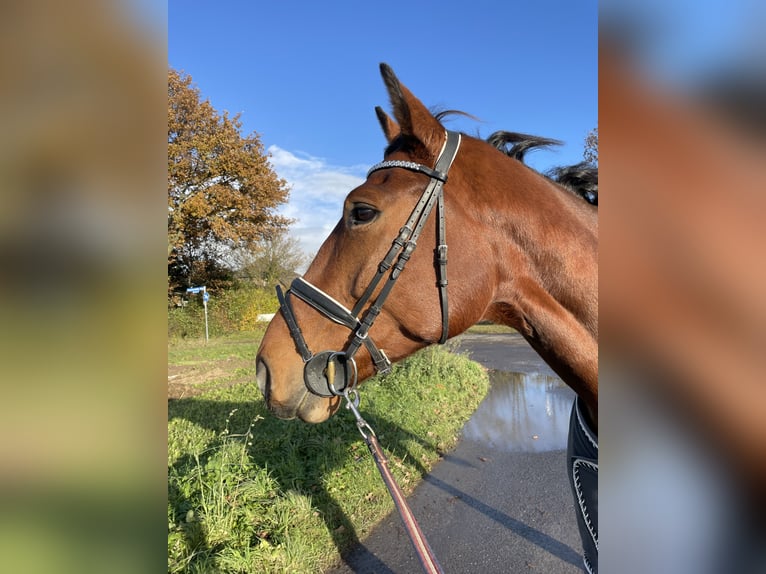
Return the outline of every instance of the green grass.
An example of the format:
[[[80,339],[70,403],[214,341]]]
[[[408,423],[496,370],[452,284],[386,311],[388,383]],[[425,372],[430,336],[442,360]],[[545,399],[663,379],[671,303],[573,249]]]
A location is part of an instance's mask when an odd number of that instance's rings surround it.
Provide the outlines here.
[[[255,383],[248,382],[168,402],[168,572],[237,572],[245,573],[320,572],[338,561],[339,553],[368,533],[394,507],[357,429],[352,415],[344,409],[322,425],[279,420],[268,414]],[[478,364],[440,348],[428,348],[395,367],[390,375],[369,380],[362,387],[361,412],[376,431],[400,486],[408,494],[457,439],[460,429],[489,389],[487,375]],[[188,342],[170,345],[168,361],[207,361],[215,364],[216,358],[253,357],[258,346],[251,333],[195,346]]]
[[[512,333],[517,332],[513,328],[503,325],[491,323],[480,323],[470,327],[467,331],[468,333],[489,334]]]
[[[206,344],[203,338],[185,339],[177,338],[170,341],[168,348],[168,365],[181,365],[198,364],[230,358],[236,358],[254,361],[255,354],[265,329],[265,324],[260,330],[241,332],[211,338]]]

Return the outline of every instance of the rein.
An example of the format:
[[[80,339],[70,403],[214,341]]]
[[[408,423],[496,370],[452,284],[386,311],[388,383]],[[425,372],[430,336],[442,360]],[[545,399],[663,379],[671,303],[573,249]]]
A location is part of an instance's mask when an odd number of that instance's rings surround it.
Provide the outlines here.
[[[444,145],[433,168],[413,162],[396,160],[384,161],[372,166],[366,176],[383,169],[399,168],[425,174],[429,177],[429,182],[409,217],[378,266],[377,272],[352,310],[301,277],[295,279],[285,294],[279,285],[276,290],[284,320],[304,362],[304,381],[309,391],[321,397],[342,396],[346,401],[346,408],[353,412],[357,425],[399,513],[424,570],[429,574],[443,574],[442,569],[391,472],[386,458],[373,430],[358,411],[357,369],[354,356],[363,344],[367,349],[377,372],[386,373],[391,369],[391,362],[369,337],[369,331],[417,245],[417,241],[435,205],[438,216],[435,261],[442,319],[440,345],[447,340],[449,331],[447,284],[447,245],[443,187],[461,142],[461,136],[458,132],[447,131]],[[292,308],[290,296],[295,296],[334,322],[352,330],[353,337],[342,351],[322,351],[314,355],[306,343]],[[387,273],[387,280],[361,319],[360,315]]]
[[[404,496],[388,466],[388,461],[378,441],[374,431],[362,417],[358,409],[359,401],[358,390],[348,389],[342,393],[347,402],[346,408],[352,411],[356,419],[357,427],[371,454],[407,531],[414,548],[424,570],[427,574],[443,574],[443,571],[437,559]]]

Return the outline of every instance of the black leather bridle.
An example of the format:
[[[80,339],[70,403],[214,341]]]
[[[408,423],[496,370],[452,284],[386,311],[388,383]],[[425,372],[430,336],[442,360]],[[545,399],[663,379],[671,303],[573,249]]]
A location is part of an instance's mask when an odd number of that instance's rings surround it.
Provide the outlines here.
[[[282,315],[304,363],[304,381],[310,392],[323,397],[339,396],[356,384],[357,374],[354,356],[363,344],[369,352],[376,371],[384,373],[390,371],[391,363],[385,353],[377,347],[368,334],[384,303],[417,245],[417,241],[434,206],[437,205],[437,246],[435,252],[435,264],[441,305],[442,331],[439,343],[444,343],[448,338],[447,257],[443,187],[447,180],[447,174],[460,146],[461,136],[458,132],[446,131],[446,140],[433,169],[415,162],[394,160],[380,162],[369,169],[367,176],[381,169],[399,168],[426,174],[430,180],[414,209],[378,266],[377,272],[352,311],[301,277],[296,278],[284,294],[280,286],[276,287]],[[324,351],[314,354],[309,350],[294,314],[290,298],[291,294],[303,301],[331,320],[350,329],[353,336],[342,351]],[[389,277],[361,319],[360,314],[387,272]]]

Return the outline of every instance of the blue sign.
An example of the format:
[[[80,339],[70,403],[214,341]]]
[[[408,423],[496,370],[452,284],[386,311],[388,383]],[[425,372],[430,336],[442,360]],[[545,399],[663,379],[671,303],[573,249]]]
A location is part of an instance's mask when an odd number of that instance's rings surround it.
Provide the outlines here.
[[[206,302],[209,300],[209,293],[206,291],[204,291],[203,294],[203,301]]]
[[[193,287],[187,288],[186,292],[197,293],[201,292],[206,292],[206,287],[204,286],[200,286],[202,287]]]

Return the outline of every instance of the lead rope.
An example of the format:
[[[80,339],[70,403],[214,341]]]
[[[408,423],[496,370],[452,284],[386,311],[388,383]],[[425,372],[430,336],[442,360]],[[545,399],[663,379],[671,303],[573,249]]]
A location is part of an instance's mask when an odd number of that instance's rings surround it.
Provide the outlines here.
[[[346,403],[346,408],[352,411],[356,419],[357,426],[372,456],[397,509],[424,570],[427,574],[443,574],[443,571],[403,494],[390,470],[387,459],[381,448],[373,429],[362,417],[358,409],[359,401],[359,392],[352,388],[346,388],[343,393]]]

